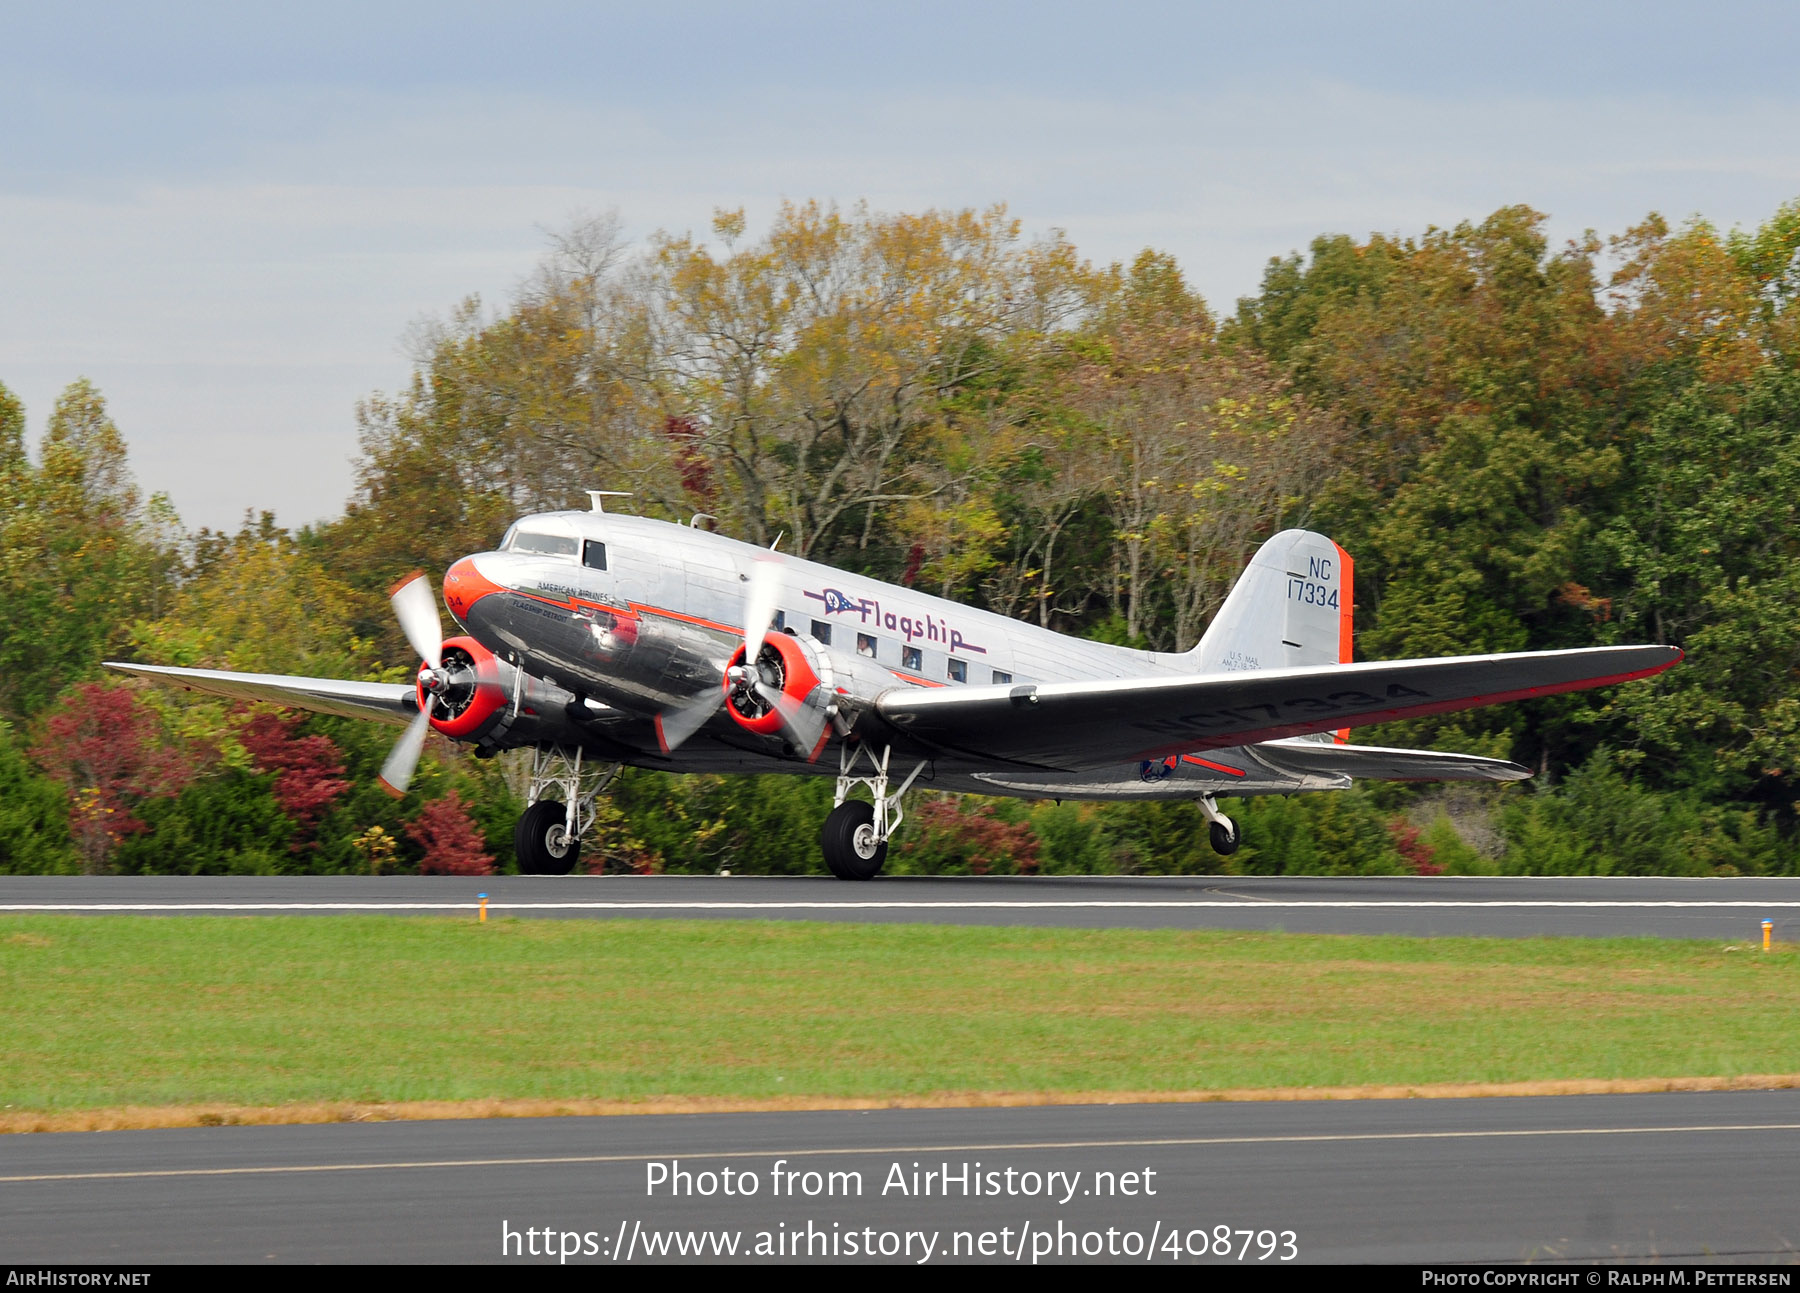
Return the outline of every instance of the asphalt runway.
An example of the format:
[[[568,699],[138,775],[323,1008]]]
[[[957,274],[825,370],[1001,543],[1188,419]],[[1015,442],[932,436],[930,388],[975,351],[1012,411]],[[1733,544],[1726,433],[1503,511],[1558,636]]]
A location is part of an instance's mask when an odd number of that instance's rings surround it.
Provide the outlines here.
[[[577,1261],[650,1261],[687,1231],[751,1256],[761,1232],[780,1258],[858,1258],[846,1235],[898,1261],[948,1254],[1014,1261],[1097,1258],[1218,1263],[1628,1260],[1794,1262],[1800,1253],[1792,1164],[1800,1149],[1800,1091],[1707,1094],[661,1116],[263,1127],[11,1136],[0,1143],[0,1249],[9,1263],[523,1261],[576,1235]],[[679,1172],[691,1173],[692,1196],[671,1196]],[[1215,1251],[1226,1226],[1230,1256]],[[723,1195],[728,1167],[737,1193]]]
[[[1780,941],[1800,940],[1800,878],[1480,877],[891,877],[859,885],[821,877],[614,876],[528,877],[56,877],[0,876],[0,912],[51,911],[91,913],[214,914],[473,913],[479,892],[490,894],[490,916],[614,918],[753,918],[1090,927],[1207,928],[1333,933],[1514,936],[1645,936],[1755,941],[1766,918]]]

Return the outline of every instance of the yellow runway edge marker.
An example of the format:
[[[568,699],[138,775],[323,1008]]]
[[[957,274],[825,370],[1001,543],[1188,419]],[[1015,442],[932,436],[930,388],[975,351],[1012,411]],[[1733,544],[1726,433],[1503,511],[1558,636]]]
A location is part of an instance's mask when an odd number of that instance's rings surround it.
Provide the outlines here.
[[[1762,932],[1762,949],[1765,953],[1771,950],[1771,944],[1773,924],[1772,920],[1766,919],[1761,922]]]
[[[484,892],[478,894],[479,906],[478,922],[485,923],[487,919],[487,910],[488,894]],[[1765,942],[1766,944],[1767,935],[1765,930]]]

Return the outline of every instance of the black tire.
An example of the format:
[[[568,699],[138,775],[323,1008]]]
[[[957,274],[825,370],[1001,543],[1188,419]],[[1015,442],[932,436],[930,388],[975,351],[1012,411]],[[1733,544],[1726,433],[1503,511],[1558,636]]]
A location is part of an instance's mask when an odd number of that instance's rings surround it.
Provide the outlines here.
[[[872,804],[858,800],[848,800],[833,810],[827,818],[821,833],[821,846],[827,866],[836,877],[843,880],[867,881],[881,871],[887,851],[887,841],[876,844],[871,840],[874,809]]]
[[[1209,826],[1210,845],[1217,854],[1228,856],[1237,851],[1241,842],[1241,832],[1234,821],[1227,817],[1223,822],[1212,822]]]
[[[567,807],[559,801],[542,800],[531,806],[521,815],[515,830],[515,849],[521,873],[536,875],[567,875],[572,871],[580,855],[579,841],[569,841],[564,835]]]

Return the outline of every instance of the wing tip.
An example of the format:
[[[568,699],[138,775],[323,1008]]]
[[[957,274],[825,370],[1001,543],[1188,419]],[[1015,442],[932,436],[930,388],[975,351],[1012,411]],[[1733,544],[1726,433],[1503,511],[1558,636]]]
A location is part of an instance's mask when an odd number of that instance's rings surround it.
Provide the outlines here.
[[[406,792],[394,786],[383,776],[378,775],[376,780],[381,789],[395,799],[403,798]]]

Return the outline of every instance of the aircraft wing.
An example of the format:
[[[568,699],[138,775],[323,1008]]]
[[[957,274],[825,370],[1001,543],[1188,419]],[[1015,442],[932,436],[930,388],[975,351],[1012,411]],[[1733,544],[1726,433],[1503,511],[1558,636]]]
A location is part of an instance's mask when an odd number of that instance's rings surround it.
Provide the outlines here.
[[[1129,761],[1241,745],[1525,699],[1622,682],[1658,673],[1681,659],[1680,649],[1661,646],[1625,646],[1556,651],[1298,667],[1273,670],[962,688],[905,688],[887,692],[875,701],[875,713],[921,745],[971,758],[1068,771],[1096,770]]]
[[[159,666],[132,663],[104,662],[110,669],[236,699],[267,702],[318,712],[406,725],[417,713],[416,689],[408,684],[368,682]]]

